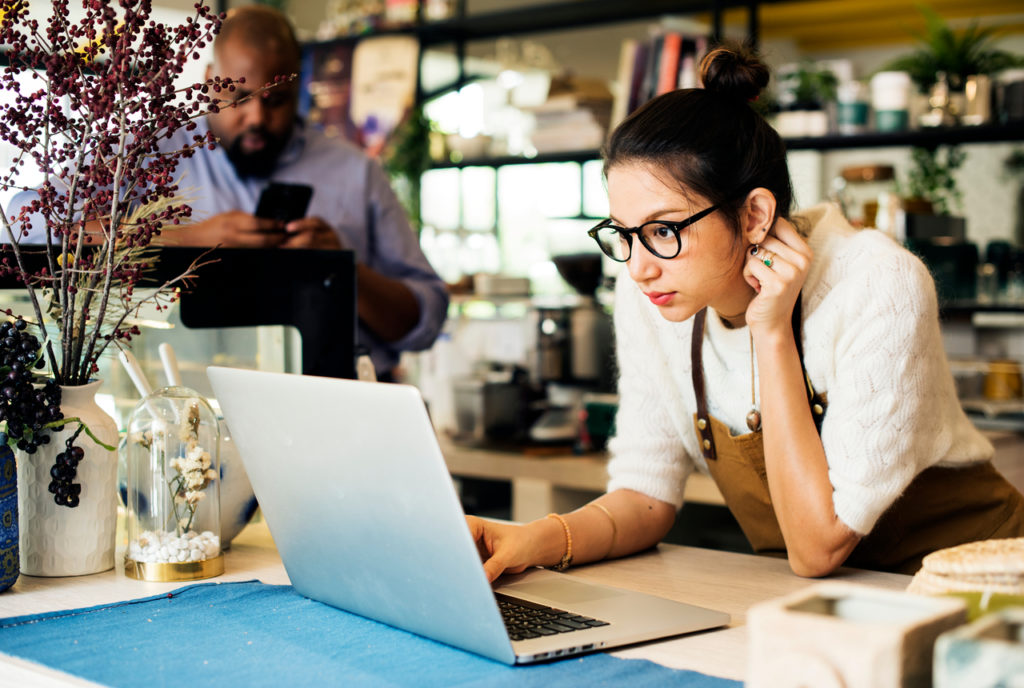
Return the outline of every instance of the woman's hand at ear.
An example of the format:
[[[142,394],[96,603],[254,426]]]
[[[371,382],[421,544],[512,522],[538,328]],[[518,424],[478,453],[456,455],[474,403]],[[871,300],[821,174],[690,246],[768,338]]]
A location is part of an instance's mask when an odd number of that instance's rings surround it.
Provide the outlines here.
[[[754,333],[761,331],[777,332],[790,330],[790,319],[797,298],[806,278],[813,254],[809,245],[790,222],[783,218],[778,218],[773,228],[759,245],[748,249],[743,274],[745,279],[757,293],[747,308],[746,321]]]

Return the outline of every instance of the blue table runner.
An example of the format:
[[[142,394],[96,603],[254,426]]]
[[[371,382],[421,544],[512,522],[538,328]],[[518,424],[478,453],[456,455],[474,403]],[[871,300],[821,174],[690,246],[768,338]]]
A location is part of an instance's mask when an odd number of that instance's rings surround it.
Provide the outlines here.
[[[564,685],[613,686],[681,686],[689,688],[740,687],[740,682],[672,669],[644,660],[626,660],[599,653],[534,666],[510,667],[310,600],[286,586],[250,581],[191,585],[166,594],[87,608],[0,619],[0,650],[109,686],[248,686],[271,685],[306,686],[386,686],[517,687]]]

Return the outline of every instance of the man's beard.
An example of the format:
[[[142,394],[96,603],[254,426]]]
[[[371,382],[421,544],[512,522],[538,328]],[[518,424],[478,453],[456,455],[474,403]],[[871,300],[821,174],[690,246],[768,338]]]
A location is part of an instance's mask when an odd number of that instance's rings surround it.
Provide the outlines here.
[[[282,137],[277,136],[262,127],[255,127],[237,136],[231,144],[224,150],[240,178],[269,178],[276,167],[278,158],[288,140],[288,136]],[[254,152],[247,152],[242,149],[241,142],[246,133],[258,133],[265,141],[264,147]]]

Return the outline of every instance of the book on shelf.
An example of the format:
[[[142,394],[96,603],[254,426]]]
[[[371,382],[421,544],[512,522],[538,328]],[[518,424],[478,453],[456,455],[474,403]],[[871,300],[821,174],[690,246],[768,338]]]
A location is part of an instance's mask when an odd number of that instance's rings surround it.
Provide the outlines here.
[[[655,95],[661,95],[677,88],[678,75],[680,64],[680,58],[683,41],[683,36],[676,32],[671,31],[664,34],[662,38],[660,58],[658,66],[657,83]]]
[[[612,126],[616,125],[630,113],[654,97],[678,88],[693,88],[699,85],[699,63],[707,49],[707,38],[696,33],[673,29],[662,31],[646,40],[627,39],[622,43],[614,91],[615,97],[612,112]]]
[[[625,39],[621,45],[617,76],[614,84],[612,112],[610,118],[610,126],[614,127],[625,118],[629,110],[630,94],[635,58],[638,47],[638,41],[634,39]]]
[[[646,42],[638,42],[635,49],[632,54],[633,59],[632,72],[627,90],[629,97],[625,113],[627,115],[636,109],[641,103],[646,101],[646,97],[641,93],[641,87],[644,81],[644,74],[646,69],[647,59],[647,55],[650,50],[650,45]]]

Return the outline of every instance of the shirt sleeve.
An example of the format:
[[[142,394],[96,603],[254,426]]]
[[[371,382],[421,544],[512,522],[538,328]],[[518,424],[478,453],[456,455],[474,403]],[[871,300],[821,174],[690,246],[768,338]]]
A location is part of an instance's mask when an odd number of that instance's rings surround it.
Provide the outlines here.
[[[901,248],[871,255],[868,261],[848,256],[849,273],[843,284],[835,286],[829,300],[834,300],[832,317],[839,318],[835,343],[834,379],[828,385],[828,409],[822,427],[822,442],[828,462],[836,515],[848,526],[862,535],[870,532],[883,512],[898,498],[919,472],[941,460],[964,460],[950,454],[962,451],[976,461],[991,457],[991,446],[970,424],[957,399],[940,332],[936,291],[931,275],[919,259]]]
[[[414,351],[427,349],[433,344],[440,332],[446,317],[449,300],[447,287],[426,258],[386,175],[379,165],[371,162],[368,172],[368,230],[370,234],[365,264],[386,276],[400,281],[412,291],[419,305],[420,317],[415,327],[401,340],[387,344],[388,348],[397,351],[407,350]]]
[[[643,312],[635,284],[625,276],[619,278],[616,290],[615,315],[616,348],[619,371],[619,406],[616,416],[616,432],[608,444],[610,454],[608,491],[630,489],[673,505],[678,509],[682,504],[686,480],[694,468],[676,428],[672,412],[680,413],[676,394],[671,393],[672,375],[668,373],[669,357],[658,345],[658,335],[650,313]]]
[[[46,221],[41,213],[33,213],[25,217],[30,228],[27,234],[23,234],[26,224],[16,219],[24,208],[38,198],[38,193],[33,190],[26,190],[18,193],[11,199],[5,212],[7,219],[11,224],[11,229],[19,244],[46,244]],[[10,244],[11,242],[5,228],[0,239],[0,243]]]

